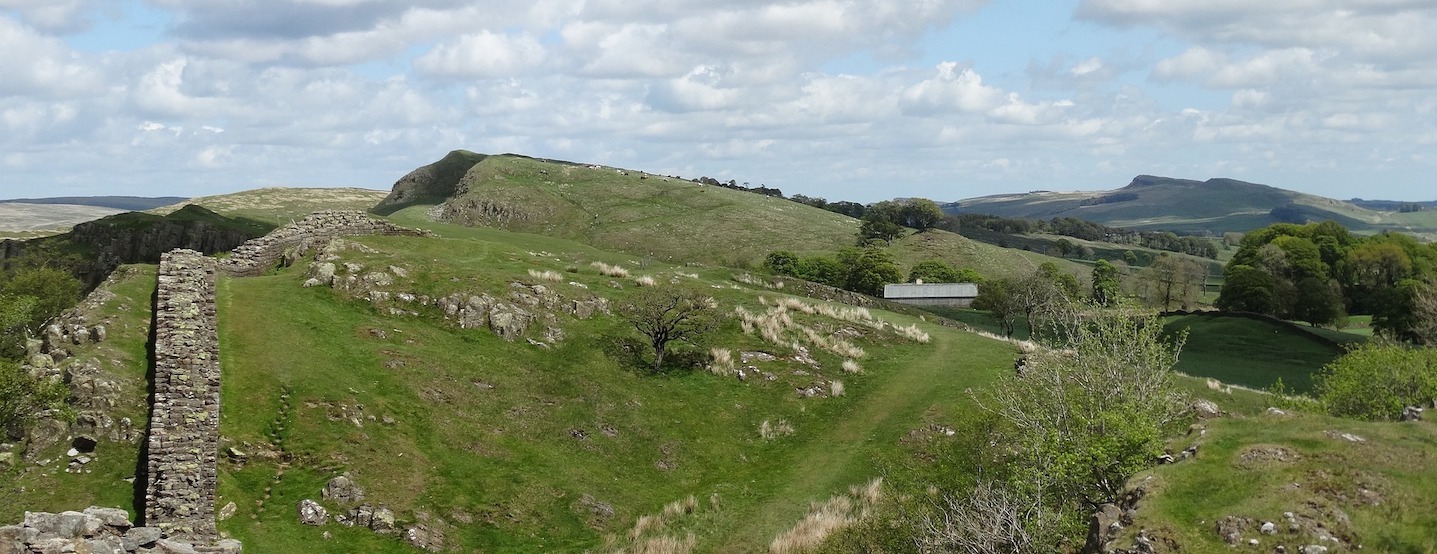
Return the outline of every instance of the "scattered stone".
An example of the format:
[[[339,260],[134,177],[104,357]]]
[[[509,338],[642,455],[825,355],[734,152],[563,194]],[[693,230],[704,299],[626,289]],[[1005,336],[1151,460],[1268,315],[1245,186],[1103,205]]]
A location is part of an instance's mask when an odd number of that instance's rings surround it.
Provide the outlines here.
[[[1400,418],[1401,421],[1421,421],[1424,410],[1423,408],[1416,406],[1408,406],[1404,408]]]
[[[1260,526],[1259,530],[1262,534],[1271,535],[1276,534],[1276,524],[1270,521],[1266,521]]]
[[[1198,399],[1193,406],[1194,412],[1199,419],[1209,419],[1216,418],[1221,416],[1221,411],[1217,404],[1209,400],[1203,399]]]
[[[1302,547],[1301,554],[1327,554],[1328,550],[1327,546],[1317,545],[1309,545]]]
[[[1266,411],[1267,415],[1280,416],[1285,416],[1289,414],[1285,411],[1275,407],[1269,407]]]
[[[237,510],[237,506],[234,501],[229,502],[218,511],[216,518],[219,521],[224,521],[229,519],[234,516]]]
[[[1354,434],[1329,430],[1325,434],[1330,438],[1344,440],[1350,442],[1364,442],[1367,440],[1360,436]]]

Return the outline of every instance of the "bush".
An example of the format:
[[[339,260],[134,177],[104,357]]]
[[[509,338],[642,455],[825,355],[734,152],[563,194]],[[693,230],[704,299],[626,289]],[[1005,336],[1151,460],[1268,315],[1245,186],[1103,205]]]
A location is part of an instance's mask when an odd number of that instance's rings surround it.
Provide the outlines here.
[[[1369,343],[1356,348],[1324,367],[1315,380],[1315,392],[1327,411],[1333,415],[1368,420],[1397,420],[1406,406],[1426,404],[1437,398],[1437,350],[1410,348],[1395,344]]]
[[[23,425],[41,411],[47,409],[69,410],[65,403],[69,395],[68,387],[58,380],[42,381],[34,378],[24,372],[16,363],[0,359],[0,429],[5,429],[15,425]]]

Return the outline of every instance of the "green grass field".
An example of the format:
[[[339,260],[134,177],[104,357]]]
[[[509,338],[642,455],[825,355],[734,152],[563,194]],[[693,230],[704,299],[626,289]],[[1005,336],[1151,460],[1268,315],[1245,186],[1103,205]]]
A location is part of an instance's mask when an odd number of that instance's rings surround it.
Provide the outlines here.
[[[1226,383],[1261,389],[1267,388],[1281,378],[1287,388],[1300,392],[1311,391],[1312,374],[1344,352],[1343,348],[1328,337],[1326,332],[1321,336],[1293,325],[1240,317],[1206,314],[1167,317],[1166,326],[1171,334],[1186,330],[1188,336],[1177,366],[1178,370],[1190,375],[1215,378]]]

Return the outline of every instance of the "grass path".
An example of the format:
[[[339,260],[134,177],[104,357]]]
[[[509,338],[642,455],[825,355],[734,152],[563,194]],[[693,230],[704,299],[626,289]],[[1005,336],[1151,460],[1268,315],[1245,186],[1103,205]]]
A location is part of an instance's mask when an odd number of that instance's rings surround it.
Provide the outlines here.
[[[802,518],[810,501],[820,501],[855,484],[860,484],[876,476],[875,456],[881,451],[898,447],[897,442],[909,429],[919,426],[925,413],[935,408],[952,408],[965,403],[964,389],[990,382],[1017,356],[1007,344],[969,334],[935,332],[927,348],[914,349],[915,356],[897,358],[879,367],[869,368],[868,373],[882,375],[864,385],[877,388],[868,392],[833,425],[795,450],[791,455],[784,487],[767,496],[772,499],[756,506],[742,517],[751,525],[736,525],[731,535],[720,539],[719,552],[766,552],[772,538]]]

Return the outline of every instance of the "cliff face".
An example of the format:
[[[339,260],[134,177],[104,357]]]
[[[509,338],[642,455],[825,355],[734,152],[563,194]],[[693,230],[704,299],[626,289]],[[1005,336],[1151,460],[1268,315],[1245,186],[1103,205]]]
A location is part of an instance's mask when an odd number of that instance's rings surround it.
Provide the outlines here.
[[[391,194],[369,211],[379,215],[389,215],[401,209],[414,205],[427,203],[438,204],[448,199],[456,194],[460,181],[467,171],[489,156],[462,150],[454,150],[437,162],[418,168],[395,182]]]
[[[261,236],[270,230],[270,226],[225,217],[199,206],[187,206],[167,216],[135,212],[120,214],[76,225],[70,233],[31,241],[5,241],[0,246],[0,262],[23,255],[29,245],[43,243],[59,252],[77,252],[82,256],[71,270],[88,286],[97,286],[119,265],[133,263],[158,263],[162,254],[175,249],[187,249],[209,254],[231,250],[248,240]]]

